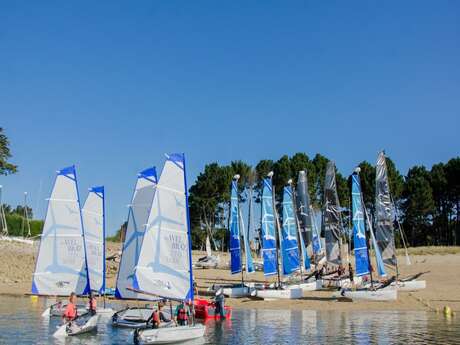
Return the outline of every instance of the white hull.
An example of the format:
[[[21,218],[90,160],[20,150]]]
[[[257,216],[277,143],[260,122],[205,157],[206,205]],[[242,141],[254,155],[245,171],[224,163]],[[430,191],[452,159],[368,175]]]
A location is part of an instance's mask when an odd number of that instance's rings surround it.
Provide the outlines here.
[[[226,297],[234,298],[238,298],[250,296],[251,288],[245,286],[245,287],[238,286],[240,287],[238,287],[230,287],[224,288],[222,289],[223,293]]]
[[[298,299],[303,297],[303,292],[301,288],[293,288],[291,289],[272,289],[256,290],[255,289],[251,295],[255,297],[262,298],[265,300],[288,299]]]
[[[318,290],[322,288],[322,284],[323,284],[322,280],[315,280],[317,281],[301,283],[297,284],[289,285],[285,288],[290,289],[301,289],[303,292],[312,291]]]
[[[358,286],[362,284],[362,277],[354,277],[353,282],[353,284],[352,283],[349,278],[337,279],[324,279],[322,282],[322,286],[326,288],[332,287],[341,288],[352,288],[354,284],[356,286]]]
[[[205,328],[203,324],[197,324],[193,326],[179,326],[167,327],[155,329],[148,329],[136,331],[134,334],[134,344],[166,344],[182,342],[187,341],[193,339],[200,338],[204,336]]]
[[[91,332],[97,329],[98,320],[99,320],[100,315],[94,315],[89,318],[83,325],[78,325],[78,321],[71,322],[71,324],[67,323],[59,327],[57,331],[52,335],[57,338],[61,338],[69,336],[75,336],[77,335]]]
[[[424,280],[418,281],[420,280],[412,280],[410,281],[402,281],[394,282],[390,285],[392,286],[396,286],[399,291],[414,291],[421,290],[426,288],[426,281]]]
[[[397,289],[389,287],[381,289],[375,290],[364,289],[360,290],[343,290],[334,294],[333,297],[340,298],[345,297],[353,300],[354,301],[364,300],[375,301],[393,301],[397,299]]]

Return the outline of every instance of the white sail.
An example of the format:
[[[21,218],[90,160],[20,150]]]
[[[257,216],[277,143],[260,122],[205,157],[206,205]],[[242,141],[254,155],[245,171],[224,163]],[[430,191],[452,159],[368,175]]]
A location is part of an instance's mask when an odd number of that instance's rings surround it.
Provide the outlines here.
[[[102,186],[90,188],[87,198],[82,209],[82,213],[84,229],[84,236],[86,248],[89,278],[91,290],[103,294],[105,290],[105,211],[104,202],[105,200],[104,187]]]
[[[183,154],[172,154],[168,156],[158,184],[144,237],[138,262],[135,271],[135,277],[134,288],[141,291],[167,298],[178,300],[184,300],[193,299],[190,238],[188,218],[187,191],[185,176],[185,163]]]
[[[83,230],[75,167],[71,166],[58,171],[54,186],[50,197],[42,234],[32,285],[32,293],[44,295],[68,295],[72,292],[79,294],[86,294],[90,289],[87,270]]]
[[[151,167],[142,171],[138,175],[137,181],[130,206],[129,207],[127,226],[123,245],[123,249],[118,274],[115,294],[117,298],[128,299],[156,300],[156,298],[146,295],[137,293],[128,289],[133,287],[134,273],[134,269],[140,254],[141,245],[143,240],[144,234],[157,184],[157,175],[155,167]]]
[[[212,255],[211,245],[210,240],[208,235],[206,238],[206,252],[208,257],[211,257]]]

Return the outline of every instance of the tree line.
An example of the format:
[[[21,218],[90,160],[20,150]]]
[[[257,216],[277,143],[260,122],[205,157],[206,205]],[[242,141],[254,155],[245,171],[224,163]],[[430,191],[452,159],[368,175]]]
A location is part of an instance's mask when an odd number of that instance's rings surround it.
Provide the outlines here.
[[[240,202],[245,202],[252,195],[256,204],[259,201],[263,179],[269,171],[274,171],[273,182],[277,201],[281,200],[283,188],[291,177],[295,184],[299,170],[307,171],[310,198],[314,208],[319,211],[323,209],[323,189],[327,163],[330,159],[318,153],[311,159],[304,153],[297,153],[292,156],[284,155],[278,160],[261,160],[254,167],[240,160],[231,162],[228,166],[215,163],[207,164],[190,189],[189,200],[193,242],[195,248],[202,248],[206,235],[212,236],[215,240],[225,243],[227,235],[227,217],[226,212],[230,198],[230,185],[233,175],[240,174],[239,191]],[[460,205],[460,157],[452,158],[448,162],[435,164],[430,170],[423,166],[413,166],[404,177],[391,159],[386,157],[390,189],[395,205],[397,219],[401,224],[411,246],[436,245],[459,245],[460,235],[459,213]],[[361,169],[360,174],[364,203],[371,213],[374,211],[376,166],[364,160],[358,165]],[[351,177],[336,171],[337,190],[344,217],[344,227],[348,228],[351,199]],[[396,237],[397,246],[401,244],[398,231]],[[247,191],[254,191],[253,195]]]

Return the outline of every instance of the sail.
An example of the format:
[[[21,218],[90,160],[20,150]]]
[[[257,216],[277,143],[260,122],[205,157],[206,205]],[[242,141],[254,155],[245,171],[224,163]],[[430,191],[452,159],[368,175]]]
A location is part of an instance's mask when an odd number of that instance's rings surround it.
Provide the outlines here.
[[[272,191],[272,182],[270,178],[264,178],[263,183],[262,197],[261,208],[262,206],[261,215],[262,237],[262,244],[264,275],[267,276],[273,275],[277,273],[277,267],[278,263],[276,239],[276,231],[273,204],[274,206]]]
[[[376,226],[375,235],[378,247],[382,256],[384,263],[391,266],[396,267],[397,263],[395,253],[394,233],[393,222],[393,206],[391,200],[388,178],[385,156],[383,152],[378,155],[376,170],[376,183],[375,216],[375,222]]]
[[[167,158],[157,186],[149,216],[144,237],[135,271],[134,289],[160,297],[177,300],[193,300],[193,285],[191,247],[188,209],[186,175],[185,168],[185,158],[183,154],[170,154]]]
[[[206,240],[205,245],[207,257],[211,257],[212,255],[211,245],[209,236],[206,236]]]
[[[248,225],[248,229],[246,233],[241,210],[240,208],[240,219],[241,221],[240,226],[242,235],[245,254],[245,264],[246,272],[249,273],[254,273],[255,271],[249,241],[249,223]]]
[[[322,225],[325,233],[326,251],[327,261],[332,264],[339,265],[342,263],[340,249],[340,238],[342,231],[342,227],[340,209],[336,186],[335,165],[331,160],[327,165],[324,189],[324,208]]]
[[[82,209],[82,214],[84,229],[84,236],[86,247],[89,277],[91,290],[103,294],[105,290],[105,209],[104,205],[105,201],[104,186],[98,186],[90,189],[86,200]]]
[[[283,212],[283,221],[281,235],[281,244],[282,258],[283,274],[288,275],[300,269],[299,258],[299,253],[297,237],[297,223],[295,218],[295,214],[293,206],[293,198],[291,186],[285,186],[283,190],[283,200],[282,204]]]
[[[320,232],[316,224],[315,213],[312,207],[310,205],[310,211],[313,228],[312,226],[312,246],[313,252],[316,256],[317,255],[321,254],[322,250],[322,246],[321,241]]]
[[[231,260],[231,273],[234,274],[241,272],[242,263],[241,262],[240,230],[240,217],[238,197],[237,184],[237,179],[233,179],[231,183],[231,196],[230,207],[229,220],[230,242],[229,243]]]
[[[369,261],[367,244],[364,221],[364,212],[362,202],[362,198],[360,180],[358,173],[352,173],[352,191],[353,237],[356,275],[359,276],[370,274],[369,265]]]
[[[71,166],[58,171],[49,201],[41,238],[32,285],[32,293],[43,295],[68,295],[72,292],[82,295],[88,293],[90,289],[86,259],[85,247],[78,189],[75,167]]]
[[[121,259],[117,278],[115,296],[120,299],[131,299],[154,300],[157,298],[147,295],[138,293],[128,289],[133,286],[134,274],[134,269],[138,259],[145,229],[156,189],[157,183],[157,175],[155,167],[151,167],[139,173],[132,198],[131,204],[129,205],[127,225],[123,243]]]
[[[300,171],[298,175],[297,188],[297,193],[296,197],[297,201],[297,211],[299,222],[300,228],[299,237],[301,245],[302,260],[304,265],[305,269],[310,270],[310,261],[309,256],[313,249],[313,243],[312,245],[313,235],[312,222],[310,208],[310,203],[308,190],[308,186],[307,175],[305,171]]]

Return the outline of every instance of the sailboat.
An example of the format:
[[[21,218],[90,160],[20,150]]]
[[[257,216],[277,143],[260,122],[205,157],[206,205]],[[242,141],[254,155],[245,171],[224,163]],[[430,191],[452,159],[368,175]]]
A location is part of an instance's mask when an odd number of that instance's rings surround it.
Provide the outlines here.
[[[393,223],[395,208],[391,197],[385,155],[383,151],[378,154],[376,169],[375,209],[376,237],[377,246],[381,253],[384,264],[396,271],[396,281],[393,283],[402,291],[413,291],[423,289],[427,286],[425,281],[411,280],[399,280],[399,271],[395,248],[394,229]]]
[[[166,156],[166,161],[153,200],[140,250],[139,258],[134,271],[133,291],[171,300],[193,302],[194,296],[191,245],[189,212],[188,206],[185,158],[183,154],[171,154]],[[186,326],[167,327],[139,330],[134,333],[134,343],[139,344],[160,344],[184,341],[204,336],[205,327],[201,324],[191,324]]]
[[[151,167],[141,171],[138,175],[137,180],[130,205],[128,207],[128,216],[127,225],[116,283],[115,297],[118,299],[128,299],[148,301],[154,301],[159,299],[157,297],[130,290],[129,288],[133,286],[134,278],[134,269],[137,263],[146,227],[157,185],[157,173],[155,167]],[[147,319],[152,315],[153,308],[147,307],[129,307],[121,310],[114,314],[112,318],[112,325],[120,327],[134,328],[145,327]]]
[[[277,217],[274,199],[274,189],[272,181],[273,172],[269,172],[263,180],[261,207],[262,243],[263,248],[264,274],[267,278],[276,274],[278,279],[277,286],[273,286],[263,289],[257,289],[251,293],[252,296],[270,300],[271,299],[293,299],[302,297],[302,289],[297,287],[289,289],[284,289],[281,285],[278,250],[277,243],[277,235],[281,243],[281,232]],[[288,246],[284,246],[285,255],[289,255],[291,248],[288,243]],[[296,267],[286,267],[286,272],[294,268]],[[283,255],[283,246],[280,251]],[[294,256],[296,251],[291,251]],[[297,264],[298,262],[298,251],[297,253]],[[292,236],[290,236],[289,241],[291,241]]]
[[[352,175],[352,196],[353,228],[353,236],[355,263],[355,267],[356,279],[365,276],[370,276],[370,285],[356,289],[342,289],[340,296],[336,293],[336,297],[346,297],[355,300],[390,301],[397,299],[397,292],[395,288],[391,287],[374,286],[371,264],[364,223],[365,215],[368,222],[368,229],[371,235],[373,243],[375,243],[375,238],[373,234],[373,230],[365,209],[362,196],[359,174],[359,169],[358,167]],[[386,274],[380,252],[378,247],[374,249],[379,276],[385,276]]]
[[[327,165],[324,187],[324,205],[322,227],[325,235],[326,255],[327,265],[337,270],[332,273],[322,277],[324,286],[333,286],[340,287],[349,282],[349,278],[336,274],[343,267],[341,249],[342,251],[342,240],[343,228],[341,216],[341,211],[337,191],[335,169],[335,162],[329,161]]]
[[[105,197],[104,186],[97,186],[89,189],[89,193],[82,209],[82,216],[84,232],[84,238],[87,256],[88,274],[90,283],[91,291],[101,295],[105,295],[106,281],[105,252]],[[114,309],[105,307],[105,296],[104,298],[104,307],[97,307],[97,314],[112,314]]]
[[[230,188],[231,192],[228,225],[229,229],[230,265],[231,274],[237,274],[241,273],[241,284],[223,285],[213,285],[210,290],[211,291],[215,292],[219,289],[222,289],[223,294],[227,296],[236,298],[240,297],[249,296],[254,286],[254,284],[245,283],[244,278],[243,262],[242,257],[241,238],[243,241],[245,256],[245,265],[246,273],[250,274],[254,272],[254,266],[249,245],[248,232],[247,234],[242,220],[242,216],[238,196],[238,181],[241,175],[235,175],[232,180]]]
[[[87,256],[80,205],[76,172],[75,167],[71,166],[58,171],[49,201],[41,238],[36,264],[32,280],[32,294],[50,296],[69,296],[72,291],[79,295],[86,295],[91,291],[87,262]],[[84,324],[73,329],[70,334],[64,324],[57,332],[55,336],[64,336],[92,331],[97,326],[98,314],[86,320]],[[48,316],[53,314],[53,306],[46,309],[42,316]],[[79,307],[78,314],[84,313],[85,309]],[[60,309],[62,305],[58,304],[55,309]]]

